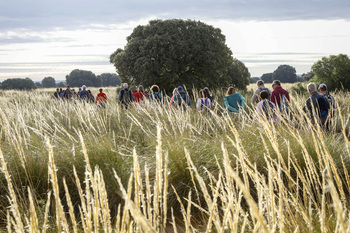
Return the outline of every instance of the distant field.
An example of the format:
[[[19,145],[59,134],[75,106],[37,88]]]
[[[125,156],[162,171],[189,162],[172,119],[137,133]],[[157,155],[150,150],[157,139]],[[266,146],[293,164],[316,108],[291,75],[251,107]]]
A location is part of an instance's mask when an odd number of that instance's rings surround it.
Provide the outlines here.
[[[221,108],[224,90],[212,91],[217,101],[211,114],[200,113],[193,106],[185,112],[175,108],[169,108],[167,102],[162,106],[149,103],[126,110],[117,103],[116,87],[104,88],[109,100],[106,108],[99,108],[93,104],[52,100],[53,89],[39,89],[31,92],[9,91],[0,91],[1,139],[0,211],[1,229],[14,232],[308,232],[346,232],[350,230],[349,217],[350,181],[348,172],[350,167],[349,129],[350,109],[349,92],[339,92],[334,95],[339,105],[338,112],[332,120],[328,131],[312,126],[307,116],[301,111],[308,94],[301,95],[291,92],[293,119],[283,120],[281,124],[275,124],[257,116],[250,100],[256,85],[252,83],[243,94],[249,103],[245,111],[235,116],[224,115]],[[98,88],[92,88],[92,93],[96,96]],[[292,85],[284,85],[289,91]]]

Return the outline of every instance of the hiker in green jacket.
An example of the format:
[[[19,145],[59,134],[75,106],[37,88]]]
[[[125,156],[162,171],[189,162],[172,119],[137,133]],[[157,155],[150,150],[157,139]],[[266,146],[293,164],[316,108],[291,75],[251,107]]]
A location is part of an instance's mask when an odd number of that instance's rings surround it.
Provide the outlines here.
[[[235,88],[231,86],[231,87],[228,88],[226,95],[224,99],[223,106],[224,111],[226,111],[230,113],[239,113],[239,110],[244,108],[245,106],[246,99],[238,92],[236,94],[235,89]]]

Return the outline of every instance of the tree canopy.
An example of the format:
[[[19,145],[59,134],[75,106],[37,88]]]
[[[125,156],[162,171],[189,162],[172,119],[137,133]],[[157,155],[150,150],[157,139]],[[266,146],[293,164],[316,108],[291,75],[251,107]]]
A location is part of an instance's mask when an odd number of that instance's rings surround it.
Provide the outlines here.
[[[273,81],[273,73],[266,73],[262,75],[261,78],[264,82],[265,83],[272,83]]]
[[[225,37],[219,29],[201,22],[190,20],[173,19],[171,20],[151,20],[148,25],[142,26],[137,26],[127,38],[127,45],[122,49],[117,49],[110,57],[110,62],[115,65],[117,72],[120,76],[122,81],[135,85],[142,84],[147,87],[156,84],[161,88],[171,92],[174,86],[185,85],[189,88],[193,86],[198,87],[209,86],[213,88],[228,85],[231,81],[226,74],[233,61],[232,53],[225,43]]]
[[[250,74],[247,68],[244,64],[244,63],[236,59],[235,58],[232,64],[228,69],[227,76],[228,76],[227,79],[230,80],[230,84],[239,89],[246,90],[246,86],[249,85],[250,81]]]
[[[97,76],[97,78],[101,80],[101,86],[107,87],[108,86],[117,86],[121,85],[121,81],[118,75],[117,74],[109,73],[104,73]]]
[[[282,82],[283,83],[293,83],[297,82],[297,79],[296,72],[295,68],[289,65],[281,65],[273,72],[272,77],[273,80],[278,80]]]
[[[45,77],[42,81],[41,83],[44,88],[56,87],[56,82],[54,78],[52,77]]]
[[[90,71],[76,69],[72,71],[71,72],[70,74],[66,76],[66,81],[67,85],[74,86],[78,86],[78,87],[83,85],[90,86],[98,87],[101,86],[101,80],[97,78],[95,74]]]
[[[350,90],[350,60],[348,56],[344,54],[340,54],[338,55],[332,55],[329,57],[324,57],[320,60],[315,63],[312,67],[312,71],[315,75],[316,82],[322,83],[326,83],[328,89],[333,90],[342,88]]]
[[[5,90],[15,89],[20,90],[29,90],[36,89],[36,86],[33,81],[29,78],[15,78],[11,79],[8,79],[3,81],[1,87]]]

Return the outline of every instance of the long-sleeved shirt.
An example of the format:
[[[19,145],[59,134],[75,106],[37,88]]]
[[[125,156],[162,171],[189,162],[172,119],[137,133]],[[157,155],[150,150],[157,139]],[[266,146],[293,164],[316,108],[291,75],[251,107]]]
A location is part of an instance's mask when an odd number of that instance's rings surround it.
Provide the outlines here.
[[[238,92],[236,93],[235,93],[225,97],[224,99],[223,106],[224,109],[230,111],[228,112],[233,112],[238,113],[240,108],[244,108],[245,107],[245,103],[246,101],[244,97]]]
[[[96,98],[95,103],[102,102],[107,102],[107,97],[105,93],[101,92],[97,94]]]
[[[289,93],[281,87],[279,86],[278,88],[277,86],[271,94],[271,97],[270,101],[275,104],[275,106],[279,108],[280,107],[280,103],[282,94],[284,94],[288,101],[289,103],[289,100],[290,102]]]

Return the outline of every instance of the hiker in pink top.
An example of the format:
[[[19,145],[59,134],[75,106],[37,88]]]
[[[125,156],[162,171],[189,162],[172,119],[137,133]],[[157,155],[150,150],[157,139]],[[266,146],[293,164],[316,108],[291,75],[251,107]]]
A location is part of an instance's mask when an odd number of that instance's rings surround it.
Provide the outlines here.
[[[284,95],[288,102],[290,101],[289,94],[288,92],[281,87],[281,82],[278,80],[274,80],[272,84],[272,86],[273,90],[271,94],[271,98],[270,101],[275,104],[275,106],[281,109],[281,97]]]

